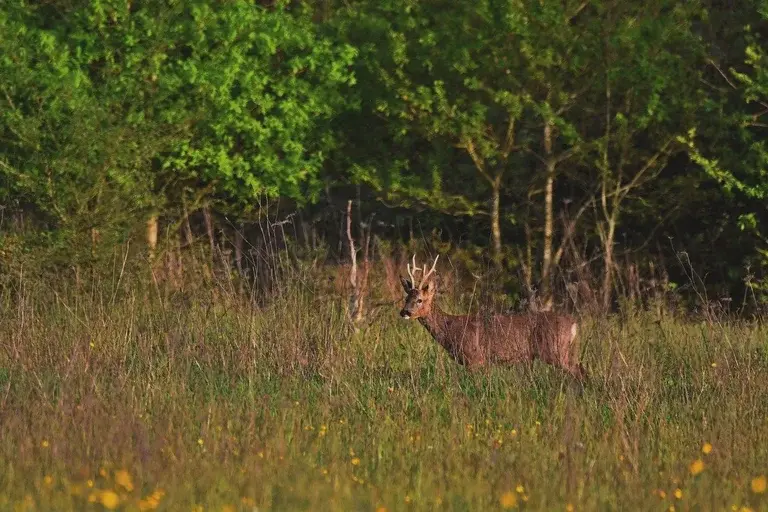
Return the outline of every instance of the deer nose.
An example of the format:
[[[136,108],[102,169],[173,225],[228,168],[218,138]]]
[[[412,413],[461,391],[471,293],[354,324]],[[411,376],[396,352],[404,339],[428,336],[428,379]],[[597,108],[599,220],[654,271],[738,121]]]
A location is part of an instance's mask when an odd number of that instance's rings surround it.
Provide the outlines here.
[[[410,314],[406,309],[402,309],[400,312],[400,316],[406,319],[408,319],[410,318]]]

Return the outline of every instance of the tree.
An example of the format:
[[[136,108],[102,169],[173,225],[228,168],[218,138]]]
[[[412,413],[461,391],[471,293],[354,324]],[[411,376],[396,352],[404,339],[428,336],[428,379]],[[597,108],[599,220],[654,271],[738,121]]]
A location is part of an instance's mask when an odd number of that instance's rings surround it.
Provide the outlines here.
[[[374,91],[361,102],[377,127],[376,117],[384,118],[391,137],[402,149],[388,164],[384,155],[368,165],[358,165],[356,177],[388,196],[406,196],[434,208],[470,215],[487,215],[493,256],[498,262],[502,252],[502,218],[525,225],[527,256],[521,258],[531,287],[533,280],[533,251],[540,251],[540,303],[545,310],[553,306],[552,276],[576,227],[571,225],[558,236],[555,221],[557,183],[565,188],[576,210],[570,223],[578,223],[590,205],[599,205],[600,217],[596,224],[604,254],[602,303],[609,304],[612,290],[613,249],[621,211],[630,196],[658,176],[670,154],[677,150],[675,137],[684,132],[699,97],[696,68],[700,45],[690,27],[701,13],[700,7],[661,0],[648,5],[607,2],[482,2],[478,4],[446,3],[410,5],[403,9],[399,2],[356,4],[345,29],[352,41],[377,41],[361,45],[360,77],[364,91]],[[503,212],[502,197],[512,203]]]
[[[562,114],[573,106],[579,91],[563,90],[561,86],[589,73],[579,56],[582,42],[569,22],[578,15],[583,6],[576,2],[554,5],[537,2],[483,2],[472,4],[444,2],[403,6],[398,1],[355,4],[346,14],[341,30],[362,49],[359,70],[362,91],[373,91],[360,102],[375,126],[382,126],[377,118],[385,118],[390,140],[404,149],[387,162],[386,156],[354,166],[355,178],[369,184],[389,198],[415,200],[436,209],[462,215],[487,215],[493,257],[498,263],[502,254],[502,217],[515,218],[520,211],[503,211],[501,198],[506,190],[528,198],[525,183],[532,188],[540,181],[526,176],[537,160],[531,155],[538,133],[549,133],[544,151],[547,169],[548,232],[551,239],[551,202],[556,165],[573,153],[573,130],[560,124]]]
[[[712,117],[718,121],[701,127],[693,127],[678,140],[685,145],[693,161],[711,178],[717,181],[736,211],[738,226],[742,231],[751,233],[755,243],[755,252],[748,251],[744,258],[746,265],[756,264],[764,267],[768,266],[768,237],[766,233],[768,188],[768,145],[766,139],[768,124],[765,120],[768,113],[768,55],[762,35],[747,25],[745,32],[742,61],[727,67],[721,62],[729,56],[722,54],[716,46],[712,44],[709,62],[715,79],[710,101],[717,115]],[[756,14],[764,20],[768,20],[768,2],[762,0],[756,3]],[[751,284],[764,293],[768,286],[764,279]]]
[[[703,49],[699,39],[693,32],[693,23],[703,12],[694,4],[684,6],[662,0],[640,6],[619,2],[604,2],[596,19],[601,25],[602,47],[594,66],[599,78],[589,100],[600,115],[590,128],[603,134],[594,138],[586,165],[593,165],[596,170],[595,181],[598,185],[596,199],[596,227],[603,253],[603,275],[601,287],[602,307],[608,309],[613,295],[612,280],[615,265],[614,248],[618,226],[627,202],[633,198],[642,200],[642,190],[660,176],[671,156],[684,150],[677,139],[694,120],[703,103],[698,63],[702,61]]]
[[[159,85],[180,100],[173,105],[173,112],[202,110],[190,138],[181,141],[163,160],[164,167],[213,185],[215,193],[233,210],[247,207],[261,195],[286,197],[302,202],[315,199],[320,188],[319,173],[334,142],[328,121],[345,106],[344,90],[355,81],[349,68],[356,52],[350,45],[336,42],[322,35],[306,10],[290,10],[282,2],[268,9],[244,0],[213,5],[202,4],[183,9],[176,22],[181,24],[175,45],[183,50],[183,58],[167,62]]]
[[[74,209],[99,222],[125,215],[125,221],[146,215],[149,219],[148,242],[154,243],[158,215],[180,209],[188,189],[199,203],[216,197],[221,209],[240,214],[260,196],[285,197],[301,203],[314,200],[320,187],[318,176],[334,138],[328,122],[345,106],[344,90],[354,82],[349,67],[356,53],[352,47],[323,36],[307,10],[280,3],[267,9],[246,0],[209,5],[205,3],[160,3],[136,4],[119,0],[93,0],[84,4],[32,6],[20,0],[2,14],[3,44],[4,97],[8,104],[1,121],[12,142],[3,149],[2,172],[9,184],[7,195],[34,198],[39,208],[67,223]],[[124,198],[125,208],[105,200],[111,196]]]
[[[152,155],[152,143],[140,143],[145,139],[153,141],[149,134],[122,124],[110,105],[100,102],[95,85],[79,64],[77,56],[66,40],[66,28],[47,28],[48,22],[43,7],[34,8],[22,0],[6,6],[0,14],[0,171],[2,202],[33,213],[31,217],[47,235],[58,240],[53,246],[62,245],[67,258],[76,262],[80,256],[90,256],[90,252],[77,250],[92,244],[83,244],[85,238],[124,237],[133,223],[133,215],[145,207],[148,195],[147,176],[142,169]]]

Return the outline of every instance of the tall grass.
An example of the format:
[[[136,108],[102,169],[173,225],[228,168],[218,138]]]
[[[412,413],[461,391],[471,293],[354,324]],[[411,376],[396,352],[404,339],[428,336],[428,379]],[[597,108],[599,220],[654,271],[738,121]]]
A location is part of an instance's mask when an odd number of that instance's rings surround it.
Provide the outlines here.
[[[767,510],[768,497],[752,490],[752,480],[768,472],[768,332],[757,324],[743,322],[697,323],[637,311],[614,317],[582,318],[583,359],[593,378],[582,391],[558,370],[539,365],[471,372],[454,364],[417,324],[398,319],[396,306],[381,309],[359,332],[348,328],[343,297],[328,293],[325,281],[307,270],[282,284],[269,299],[256,303],[247,296],[210,287],[158,298],[154,288],[134,287],[121,293],[75,290],[40,282],[16,283],[14,295],[4,295],[0,315],[0,504],[2,510],[96,510],[113,507],[129,510],[377,510],[492,510],[506,507],[539,510],[594,510],[729,509],[733,506]],[[705,468],[694,476],[691,464],[700,458]],[[711,453],[701,453],[705,442],[713,446]]]

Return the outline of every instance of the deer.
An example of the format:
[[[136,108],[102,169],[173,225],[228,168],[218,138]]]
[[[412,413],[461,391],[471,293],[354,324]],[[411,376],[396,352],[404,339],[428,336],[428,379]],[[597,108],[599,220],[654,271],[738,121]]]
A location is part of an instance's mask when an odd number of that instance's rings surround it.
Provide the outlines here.
[[[465,315],[452,315],[444,313],[435,302],[438,289],[435,271],[439,255],[435,259],[429,271],[416,265],[416,254],[407,266],[409,279],[399,276],[407,298],[399,316],[405,319],[416,319],[458,364],[474,369],[493,364],[531,363],[535,358],[563,370],[581,384],[588,378],[584,367],[579,363],[576,340],[579,328],[577,321],[570,315],[551,312],[534,312],[521,314]],[[421,279],[417,284],[414,274],[417,270],[421,272]]]

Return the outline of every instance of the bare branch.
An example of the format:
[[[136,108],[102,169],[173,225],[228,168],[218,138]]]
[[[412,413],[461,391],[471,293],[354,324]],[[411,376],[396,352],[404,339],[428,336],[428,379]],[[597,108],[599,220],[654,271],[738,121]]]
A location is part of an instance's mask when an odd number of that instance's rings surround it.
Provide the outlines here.
[[[475,147],[473,141],[469,138],[465,138],[463,142],[460,146],[465,149],[471,158],[481,176],[486,179],[489,183],[493,185],[493,179],[487,171],[485,167],[484,160],[478,155]]]
[[[571,157],[575,153],[577,149],[574,147],[572,147],[552,157],[553,163],[557,165],[563,162]]]
[[[738,90],[738,86],[734,84],[723,70],[715,63],[713,59],[709,58],[707,62],[714,67],[723,78],[729,86],[735,90]]]
[[[589,3],[589,0],[585,0],[585,1],[581,3],[567,19],[566,22],[570,23],[570,22],[584,10]]]
[[[635,175],[631,181],[626,185],[617,189],[616,193],[620,196],[620,200],[624,198],[630,190],[637,186],[641,179],[648,170],[655,166],[658,160],[669,155],[670,151],[669,150],[670,145],[674,142],[675,137],[670,137],[665,143],[659,151],[655,153]]]
[[[515,119],[514,114],[510,114],[509,124],[508,125],[504,143],[502,151],[503,156],[505,160],[507,159],[514,146],[515,132]]]
[[[351,266],[349,277],[350,283],[354,291],[357,287],[357,261],[355,243],[352,234],[352,200],[348,200],[347,207],[347,216],[346,231],[349,247]]]
[[[548,162],[546,158],[542,156],[534,150],[529,147],[525,147],[526,151],[533,156],[543,164],[547,166]]]
[[[589,206],[593,204],[594,200],[594,195],[593,195],[581,205],[573,219],[568,221],[563,214],[563,219],[565,230],[559,246],[553,258],[553,265],[557,266],[561,260],[567,244],[575,232],[576,225],[581,217],[587,210]]]

